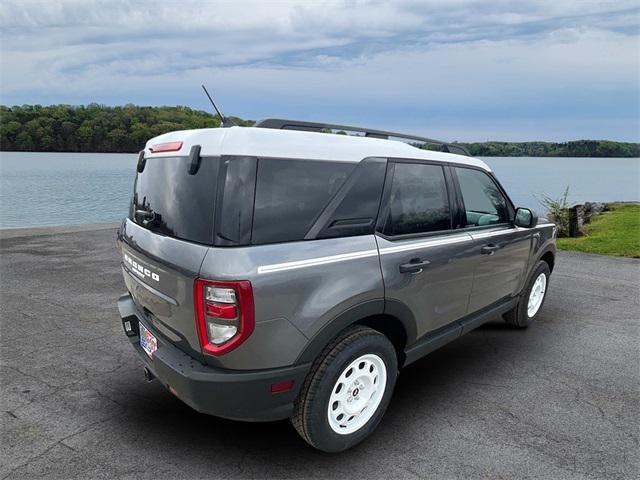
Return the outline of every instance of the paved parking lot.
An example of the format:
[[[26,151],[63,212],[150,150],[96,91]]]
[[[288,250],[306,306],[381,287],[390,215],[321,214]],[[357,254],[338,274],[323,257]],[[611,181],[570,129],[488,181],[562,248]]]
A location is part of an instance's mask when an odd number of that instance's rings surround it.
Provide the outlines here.
[[[115,303],[123,288],[115,247],[115,228],[24,237],[7,234],[0,241],[1,337],[0,341],[2,444],[0,455],[0,478],[266,478],[516,478],[639,478],[640,361],[639,357],[640,261],[565,253],[559,256],[541,319],[527,331],[514,330],[497,319],[402,371],[391,406],[374,436],[355,449],[335,456],[311,450],[297,435],[288,422],[265,424],[238,423],[200,415],[181,403],[156,382],[144,382],[140,364],[121,330]]]

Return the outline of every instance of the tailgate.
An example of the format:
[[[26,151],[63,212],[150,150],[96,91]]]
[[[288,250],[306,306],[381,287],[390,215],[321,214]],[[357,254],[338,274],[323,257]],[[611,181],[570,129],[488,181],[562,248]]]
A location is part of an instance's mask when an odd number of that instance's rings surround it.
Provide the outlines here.
[[[193,286],[208,247],[161,235],[141,227],[128,219],[122,225],[118,238],[125,284],[135,303],[149,326],[187,354],[202,359],[194,312]]]

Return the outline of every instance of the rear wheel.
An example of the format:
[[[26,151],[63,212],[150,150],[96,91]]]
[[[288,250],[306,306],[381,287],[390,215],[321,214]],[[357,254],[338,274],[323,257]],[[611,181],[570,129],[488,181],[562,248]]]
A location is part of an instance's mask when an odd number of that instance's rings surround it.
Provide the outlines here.
[[[348,329],[326,347],[314,364],[303,386],[295,405],[292,422],[299,434],[313,447],[328,452],[339,452],[352,447],[366,438],[378,425],[389,403],[397,376],[397,358],[395,349],[389,340],[379,332],[363,326],[356,326]]]
[[[520,296],[517,306],[509,312],[505,313],[503,317],[506,322],[512,325],[522,328],[528,327],[537,317],[544,303],[546,296],[549,281],[550,271],[549,265],[544,261],[539,261],[531,275],[526,286]]]

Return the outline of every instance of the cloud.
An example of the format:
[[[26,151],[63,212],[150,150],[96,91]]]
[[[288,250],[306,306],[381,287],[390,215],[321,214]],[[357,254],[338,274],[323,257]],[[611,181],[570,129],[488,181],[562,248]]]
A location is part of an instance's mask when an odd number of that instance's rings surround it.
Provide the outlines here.
[[[186,104],[198,108],[208,108],[197,87],[205,80],[232,113],[251,118],[272,115],[361,123],[380,127],[435,132],[462,139],[539,137],[550,139],[564,139],[591,136],[638,139],[639,9],[636,2],[478,1],[309,1],[208,2],[204,1],[163,2],[5,1],[0,6],[2,103],[90,103]]]

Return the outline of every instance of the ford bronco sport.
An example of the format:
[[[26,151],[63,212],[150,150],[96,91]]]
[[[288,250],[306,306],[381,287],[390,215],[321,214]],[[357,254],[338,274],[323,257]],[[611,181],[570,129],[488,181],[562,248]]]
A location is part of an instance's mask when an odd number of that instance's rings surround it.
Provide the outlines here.
[[[555,258],[555,226],[525,208],[515,208],[489,167],[459,146],[408,135],[336,125],[269,119],[254,126],[178,131],[152,138],[140,154],[130,212],[118,231],[126,293],[117,301],[125,333],[144,363],[147,379],[157,378],[174,395],[199,412],[237,420],[266,421],[290,418],[298,433],[313,447],[330,452],[342,451],[360,442],[376,428],[389,404],[399,369],[499,315],[515,327],[527,327],[536,319],[543,304]],[[416,148],[415,143],[438,143],[441,152]],[[350,135],[330,134],[338,130],[351,131]]]

